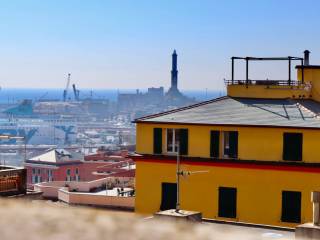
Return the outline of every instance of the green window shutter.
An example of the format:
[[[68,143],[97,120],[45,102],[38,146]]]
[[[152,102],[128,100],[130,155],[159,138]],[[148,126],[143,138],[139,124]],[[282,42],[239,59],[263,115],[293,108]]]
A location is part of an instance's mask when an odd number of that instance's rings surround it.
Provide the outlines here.
[[[180,129],[180,154],[183,155],[188,155],[188,129]]]
[[[302,133],[284,133],[283,136],[283,160],[296,161],[301,161],[302,159],[302,153],[303,137]]]
[[[153,133],[153,153],[156,154],[162,154],[162,128],[154,128]]]
[[[220,140],[220,132],[218,131],[210,131],[210,157],[217,158],[219,158]]]
[[[236,131],[231,131],[229,134],[229,139],[230,143],[229,141],[230,149],[229,156],[233,158],[237,158],[238,156],[238,132]]]

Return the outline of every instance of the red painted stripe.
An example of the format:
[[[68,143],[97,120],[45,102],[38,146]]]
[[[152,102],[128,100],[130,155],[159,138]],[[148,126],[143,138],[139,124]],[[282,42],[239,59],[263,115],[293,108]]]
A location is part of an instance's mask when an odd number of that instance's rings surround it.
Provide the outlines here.
[[[265,170],[286,171],[304,172],[315,173],[320,173],[320,165],[319,167],[315,166],[310,167],[306,166],[299,166],[279,165],[247,163],[239,163],[213,162],[209,162],[197,161],[199,162],[185,160],[180,163],[183,164],[198,166],[207,166],[218,167],[235,168],[250,169]],[[157,163],[176,164],[176,160],[163,159],[134,159],[139,162]],[[237,161],[243,161],[241,160],[234,160]]]

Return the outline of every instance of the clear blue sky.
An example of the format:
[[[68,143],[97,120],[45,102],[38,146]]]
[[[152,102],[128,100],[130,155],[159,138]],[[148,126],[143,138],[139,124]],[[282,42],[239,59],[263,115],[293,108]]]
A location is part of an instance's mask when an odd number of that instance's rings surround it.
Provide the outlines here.
[[[247,56],[301,56],[304,49],[311,50],[311,63],[320,65],[320,1],[276,0],[207,0],[151,0],[147,1],[103,0],[26,0],[22,1],[4,0],[0,4],[0,86],[5,87],[34,87],[63,88],[65,84],[66,74],[71,71],[73,81],[81,88],[146,88],[152,86],[163,86],[167,88],[170,82],[171,52],[177,48],[179,73],[179,87],[183,89],[224,89],[223,78],[230,78],[230,57],[234,55]],[[251,71],[253,77],[286,78],[287,70],[286,65],[276,64],[269,64],[264,68],[258,64]]]

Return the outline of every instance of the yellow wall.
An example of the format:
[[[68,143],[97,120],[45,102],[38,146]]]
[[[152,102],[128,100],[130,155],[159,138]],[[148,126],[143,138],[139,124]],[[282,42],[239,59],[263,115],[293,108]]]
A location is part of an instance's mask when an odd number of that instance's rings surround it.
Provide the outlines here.
[[[229,131],[239,131],[238,148],[238,158],[241,160],[253,160],[276,161],[282,160],[283,146],[283,132],[299,132],[303,133],[303,154],[302,158],[304,162],[320,162],[320,151],[316,151],[319,147],[320,130],[273,128],[261,128],[257,127],[253,128],[247,127],[227,127],[209,126],[187,125],[154,124],[138,123],[137,126],[137,133],[136,152],[142,154],[153,154],[153,128],[159,127],[164,129],[163,132],[163,149],[165,149],[165,128],[189,128],[189,157],[202,157],[206,158],[210,157],[210,130]]]
[[[305,67],[304,70],[304,82],[306,83],[310,82],[312,87],[311,89],[312,99],[317,100],[315,101],[320,101],[320,69],[316,69]],[[302,70],[300,69],[298,69],[298,79],[301,80],[302,78]]]
[[[193,166],[183,164],[182,169],[191,171],[208,170],[208,173],[195,174],[181,180],[181,209],[200,211],[205,218],[218,219],[227,220],[218,217],[218,187],[237,187],[237,219],[226,219],[229,220],[260,224],[265,224],[292,227],[298,224],[281,222],[281,213],[282,191],[302,191],[301,222],[310,222],[312,219],[312,205],[310,201],[310,195],[311,191],[320,191],[319,180],[320,174],[314,173],[291,172],[283,171],[229,168],[225,167],[202,166]],[[161,182],[171,182],[175,183],[175,175],[176,165],[168,163],[150,163],[137,161],[136,176],[136,197],[135,208],[137,212],[151,214],[159,211],[161,199]]]
[[[301,96],[300,98],[308,99],[310,95],[310,91],[306,90],[302,87],[288,86],[271,86],[267,87],[266,85],[248,85],[248,87],[245,86],[247,85],[228,85],[227,88],[227,95],[231,97],[257,98],[281,99],[290,98],[299,98],[299,96]]]

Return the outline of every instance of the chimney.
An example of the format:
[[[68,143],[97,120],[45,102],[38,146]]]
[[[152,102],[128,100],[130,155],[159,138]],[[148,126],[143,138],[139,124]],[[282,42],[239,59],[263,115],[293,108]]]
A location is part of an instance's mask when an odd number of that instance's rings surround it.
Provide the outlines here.
[[[305,50],[304,53],[304,66],[308,66],[309,64],[309,59],[310,51],[309,50]]]

